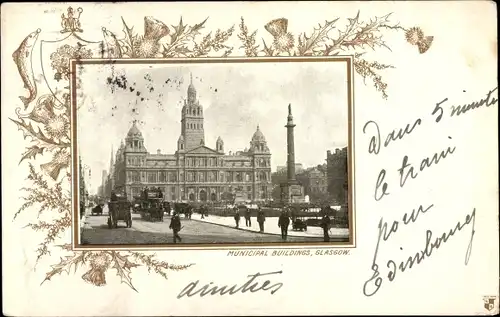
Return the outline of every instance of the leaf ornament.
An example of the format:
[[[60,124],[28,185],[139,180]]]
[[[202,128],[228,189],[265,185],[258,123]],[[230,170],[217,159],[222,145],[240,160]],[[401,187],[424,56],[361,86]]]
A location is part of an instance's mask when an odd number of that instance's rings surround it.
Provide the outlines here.
[[[130,278],[131,270],[129,269],[136,267],[141,266],[128,260],[128,256],[123,256],[116,252],[112,252],[112,259],[114,263],[113,267],[116,271],[121,280],[121,282],[126,284],[130,287],[135,291],[138,292],[132,284],[131,277]]]
[[[35,159],[38,154],[42,155],[45,149],[46,148],[42,147],[41,148],[35,145],[34,145],[27,148],[26,152],[24,152],[19,163],[19,164],[23,161],[27,159]]]
[[[63,259],[61,256],[59,264],[51,265],[52,270],[46,273],[46,277],[41,284],[48,280],[50,280],[53,276],[58,275],[64,272],[71,274],[71,267],[74,266],[76,271],[79,264],[85,264],[85,257],[86,253],[82,252],[74,256],[65,256]]]

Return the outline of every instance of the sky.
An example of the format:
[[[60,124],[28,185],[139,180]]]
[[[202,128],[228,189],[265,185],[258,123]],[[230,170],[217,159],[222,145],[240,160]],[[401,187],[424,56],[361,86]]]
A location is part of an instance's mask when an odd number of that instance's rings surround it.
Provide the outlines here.
[[[169,64],[129,64],[83,65],[79,72],[78,105],[77,120],[79,153],[85,166],[91,169],[90,192],[95,192],[101,183],[102,170],[108,170],[112,146],[115,152],[135,120],[144,137],[147,150],[155,154],[159,148],[163,154],[174,154],[181,129],[180,123],[183,101],[186,97],[191,73],[198,98],[204,110],[205,145],[214,149],[217,137],[223,138],[226,153],[246,149],[258,125],[265,136],[272,155],[271,160],[272,170],[276,171],[276,166],[286,165],[286,123],[288,111],[288,103],[292,105],[295,126],[295,161],[309,167],[325,163],[326,151],[347,146],[348,134],[347,78],[345,62],[270,62],[262,63]]]

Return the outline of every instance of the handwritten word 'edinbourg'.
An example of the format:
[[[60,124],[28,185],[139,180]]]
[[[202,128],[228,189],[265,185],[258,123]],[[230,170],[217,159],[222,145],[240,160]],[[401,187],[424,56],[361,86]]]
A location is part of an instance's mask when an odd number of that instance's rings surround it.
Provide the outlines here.
[[[262,276],[280,274],[282,274],[282,271],[275,271],[277,272],[263,273],[257,273],[247,276],[249,279],[242,285],[238,287],[236,284],[228,288],[228,286],[216,286],[212,281],[197,290],[195,290],[198,285],[199,281],[191,282],[178,294],[177,298],[179,299],[185,296],[190,297],[197,295],[201,297],[208,295],[227,295],[225,294],[233,295],[239,292],[244,293],[249,291],[252,293],[260,291],[270,291],[271,294],[275,294],[284,284],[279,282],[272,285],[270,280],[265,280],[259,287],[259,282],[255,280]]]
[[[464,223],[458,222],[455,227],[433,239],[433,232],[430,230],[426,230],[426,239],[425,248],[411,256],[405,261],[401,261],[398,266],[395,261],[391,259],[386,262],[386,265],[389,270],[387,277],[390,282],[394,281],[398,271],[403,272],[419,264],[425,259],[431,257],[433,250],[438,249],[447,242],[451,236],[454,236],[457,231],[461,231],[464,227],[472,223],[471,235],[465,255],[465,265],[467,265],[472,251],[472,244],[475,231],[475,221],[476,209],[474,208],[471,214],[467,214]],[[381,219],[378,227],[379,229],[378,239],[371,268],[373,272],[373,276],[364,283],[363,292],[365,296],[371,296],[377,293],[383,283],[383,279],[380,275],[379,266],[377,262],[377,257],[381,242],[389,239],[392,234],[398,231],[399,224],[398,220],[393,222],[388,233],[388,224]],[[432,204],[424,210],[421,205],[415,215],[414,211],[408,220],[406,213],[402,222],[406,225],[417,220],[419,212],[425,213],[434,206]],[[369,286],[373,286],[370,291]]]

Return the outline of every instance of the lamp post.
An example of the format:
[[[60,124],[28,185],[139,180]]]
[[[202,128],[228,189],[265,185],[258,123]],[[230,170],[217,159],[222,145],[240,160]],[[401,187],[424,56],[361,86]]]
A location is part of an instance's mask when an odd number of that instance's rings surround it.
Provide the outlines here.
[[[79,187],[80,201],[83,202],[84,206],[86,207],[88,206],[89,198],[89,188],[91,181],[91,169],[88,165],[84,164],[82,164],[82,160],[80,155],[79,157]]]

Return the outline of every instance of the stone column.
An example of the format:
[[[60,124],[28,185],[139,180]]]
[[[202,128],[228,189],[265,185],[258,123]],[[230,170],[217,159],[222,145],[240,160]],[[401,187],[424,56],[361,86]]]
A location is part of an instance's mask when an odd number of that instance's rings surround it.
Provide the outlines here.
[[[287,129],[287,181],[291,182],[295,181],[295,165],[294,144],[294,127],[296,126],[293,122],[293,118],[291,110],[291,104],[289,104],[288,109],[287,125],[285,126]]]

